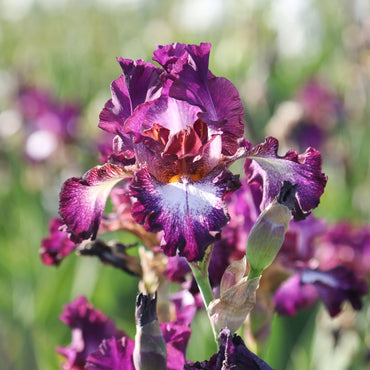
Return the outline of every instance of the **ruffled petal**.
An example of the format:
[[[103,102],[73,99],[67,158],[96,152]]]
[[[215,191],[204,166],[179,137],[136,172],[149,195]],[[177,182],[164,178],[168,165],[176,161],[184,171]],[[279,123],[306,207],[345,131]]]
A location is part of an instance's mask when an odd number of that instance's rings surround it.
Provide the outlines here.
[[[86,173],[83,177],[79,178],[74,177],[69,179],[64,183],[60,193],[60,203],[59,212],[63,221],[67,225],[67,230],[71,234],[71,240],[75,242],[80,242],[84,239],[95,238],[98,230],[107,199],[112,188],[119,182],[132,176],[133,167],[122,167],[110,164],[95,167]]]
[[[61,230],[61,228],[64,224],[60,218],[52,218],[49,223],[49,237],[42,239],[41,247],[39,252],[41,256],[42,262],[46,265],[59,265],[62,260],[67,256],[76,248],[76,244],[69,239],[66,231]]]
[[[245,169],[249,182],[258,182],[263,188],[263,198],[261,204],[261,209],[264,209],[275,197],[278,193],[284,181],[290,181],[293,185],[298,184],[296,195],[296,204],[293,213],[295,219],[302,219],[308,216],[313,209],[318,206],[328,178],[321,171],[321,157],[320,152],[312,148],[308,148],[304,154],[298,154],[294,150],[289,151],[282,157],[277,154],[279,142],[274,137],[267,137],[264,143],[258,145],[246,153],[247,158],[245,164]]]
[[[197,114],[201,111],[199,107],[191,105],[187,102],[174,99],[163,94],[160,98],[146,103],[137,108],[133,115],[127,121],[125,125],[125,132],[131,134],[135,134],[137,138],[143,131],[151,128],[155,123],[159,123],[163,127],[169,130],[173,134],[184,129],[193,124],[198,119]]]
[[[159,47],[154,53],[154,60],[158,61],[168,73],[170,78],[173,82],[169,90],[169,95],[173,98],[186,101],[193,105],[199,106],[203,112],[198,116],[216,132],[219,128],[223,130],[222,141],[223,154],[227,155],[234,154],[237,149],[237,139],[243,136],[244,130],[243,118],[244,110],[237,90],[230,81],[225,78],[216,77],[209,71],[208,67],[211,44],[205,43],[199,45],[188,45],[176,43]]]
[[[113,337],[113,338],[103,340],[99,347],[97,351],[94,352],[89,355],[86,361],[85,369],[94,370],[136,370],[133,363],[132,356],[135,344],[134,341],[126,337],[122,337],[121,339],[117,339]]]
[[[100,120],[99,127],[109,132],[124,135],[123,126],[125,121],[133,112],[136,107],[148,100],[152,99],[162,86],[159,77],[161,70],[151,63],[148,63],[141,60],[135,61],[119,58],[118,60],[121,66],[123,73],[119,78],[112,82],[111,87],[112,98],[106,103],[104,108],[100,114]]]
[[[201,260],[208,245],[215,240],[215,236],[228,221],[228,216],[224,205],[223,198],[228,191],[235,190],[240,184],[238,179],[225,169],[217,169],[198,181],[188,182],[161,183],[151,176],[145,168],[137,172],[131,186],[132,194],[137,200],[132,209],[132,215],[137,222],[145,225],[146,229],[153,232],[164,230],[164,238],[161,243],[165,254],[173,257],[178,249],[180,255],[185,256],[188,261]]]

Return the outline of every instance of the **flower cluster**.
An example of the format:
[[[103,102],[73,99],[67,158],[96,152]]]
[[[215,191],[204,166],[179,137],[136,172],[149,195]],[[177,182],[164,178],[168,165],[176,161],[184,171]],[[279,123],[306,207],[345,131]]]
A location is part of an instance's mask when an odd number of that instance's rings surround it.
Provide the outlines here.
[[[312,256],[311,250],[301,249],[298,239],[293,243],[297,253],[284,253],[296,230],[309,241],[310,237],[296,221],[302,221],[303,225],[312,222],[311,212],[319,203],[328,178],[322,173],[320,152],[310,146],[302,155],[291,149],[283,155],[278,155],[279,141],[271,136],[255,146],[244,137],[244,111],[237,89],[225,78],[215,76],[208,67],[211,44],[189,45],[177,43],[156,48],[153,57],[155,64],[141,60],[117,59],[123,74],[111,84],[112,97],[101,110],[99,126],[113,140],[110,146],[104,145],[103,154],[104,163],[91,169],[81,177],[70,178],[63,184],[60,194],[60,217],[51,221],[49,237],[43,240],[40,252],[45,265],[58,265],[64,257],[76,249],[82,255],[96,255],[100,260],[141,278],[137,300],[136,315],[137,332],[135,342],[109,325],[109,330],[101,323],[106,321],[102,314],[75,321],[63,319],[73,329],[73,340],[70,346],[58,351],[68,357],[68,362],[73,369],[75,359],[84,358],[81,364],[87,368],[146,368],[145,362],[155,358],[159,368],[217,369],[230,367],[268,369],[268,365],[248,350],[241,338],[232,335],[243,323],[256,302],[256,292],[263,291],[266,279],[260,276],[278,264],[284,265],[289,274],[300,273],[299,286],[313,288],[318,296],[327,282],[337,282],[336,276],[350,282],[351,276],[335,266],[335,271],[319,271],[307,262]],[[202,301],[207,310],[218,346],[218,352],[209,361],[192,363],[185,360],[185,348],[190,335],[189,326]],[[114,230],[125,230],[137,236],[143,246],[139,248],[139,258],[126,253],[129,246],[116,242],[106,243],[97,236]],[[338,301],[324,301],[333,314],[345,299],[349,299],[355,308],[360,308],[363,285],[349,296],[348,289],[341,285],[345,292]],[[92,345],[81,354],[77,349],[86,347],[80,343],[74,344],[74,339],[87,338],[97,325],[103,325]],[[244,160],[244,179],[232,173],[228,167],[237,160]],[[169,293],[169,280],[181,283],[181,290],[173,295]],[[109,196],[113,206],[112,214],[103,213]],[[89,306],[82,297],[72,305]],[[87,331],[81,330],[82,323],[89,323]],[[78,312],[91,312],[91,306]]]

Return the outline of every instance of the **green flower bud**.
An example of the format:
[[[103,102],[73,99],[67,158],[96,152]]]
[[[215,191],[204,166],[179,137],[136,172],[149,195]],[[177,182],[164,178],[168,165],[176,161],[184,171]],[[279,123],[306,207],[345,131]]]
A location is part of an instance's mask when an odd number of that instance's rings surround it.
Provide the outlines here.
[[[278,196],[274,200],[260,215],[252,228],[248,238],[246,250],[246,257],[251,269],[249,278],[260,276],[265,269],[273,262],[283,243],[285,236],[292,214],[292,210],[294,207],[297,184],[293,186],[290,182],[285,181]]]

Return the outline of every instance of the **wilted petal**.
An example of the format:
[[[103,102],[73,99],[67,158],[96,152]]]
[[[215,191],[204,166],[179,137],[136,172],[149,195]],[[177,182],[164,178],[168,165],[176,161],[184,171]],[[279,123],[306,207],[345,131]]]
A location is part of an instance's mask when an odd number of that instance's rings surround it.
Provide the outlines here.
[[[153,232],[164,230],[164,238],[162,242],[164,253],[169,256],[175,256],[178,249],[180,255],[186,257],[188,261],[201,260],[207,246],[215,240],[215,236],[228,221],[228,216],[224,207],[223,198],[226,193],[239,185],[239,181],[227,170],[217,169],[198,181],[192,182],[184,181],[164,184],[151,177],[145,168],[137,172],[131,185],[132,195],[138,200],[133,206],[132,213],[135,220],[141,224],[145,224],[146,229]]]
[[[66,347],[57,347],[58,352],[67,358],[67,362],[62,369],[67,369],[82,368],[85,364],[86,359],[89,354],[96,350],[103,339],[113,337],[118,338],[122,337],[125,333],[116,329],[114,322],[106,317],[103,313],[97,310],[87,301],[85,297],[81,296],[71,303],[65,306],[60,318],[62,322],[71,327],[72,331],[72,341],[70,345]]]
[[[39,252],[42,258],[42,262],[46,265],[59,265],[63,258],[70,254],[75,248],[77,245],[68,238],[68,233],[60,229],[64,224],[60,218],[54,218],[50,220],[49,227],[49,234],[48,238],[42,239],[42,243]]]
[[[72,234],[71,239],[76,242],[80,242],[81,240],[90,238],[95,239],[108,196],[113,187],[122,180],[132,176],[131,168],[126,168],[109,164],[95,167],[89,171],[81,178],[73,177],[66,181],[61,189],[60,198],[60,206],[59,210],[62,220],[67,226],[67,231]]]
[[[312,148],[308,148],[305,153],[299,155],[294,151],[289,151],[282,157],[277,155],[278,145],[278,141],[271,137],[267,137],[264,143],[258,145],[246,153],[245,171],[250,182],[258,182],[263,188],[263,197],[260,209],[264,209],[273,199],[278,193],[284,181],[290,181],[293,185],[298,184],[296,195],[296,205],[293,214],[296,219],[304,218],[318,205],[328,178],[321,171],[321,157],[320,152]]]
[[[284,315],[292,316],[296,315],[299,310],[302,309],[311,307],[318,299],[318,295],[314,287],[311,284],[303,285],[300,282],[300,278],[299,274],[295,274],[290,277],[284,282],[280,286],[274,295],[274,299],[275,309],[279,314]]]
[[[135,370],[132,357],[133,352],[135,343],[127,337],[123,337],[117,340],[114,336],[113,338],[103,340],[99,346],[98,350],[94,352],[89,355],[86,361],[85,369],[94,370]]]
[[[338,266],[328,271],[324,271],[308,269],[304,269],[301,273],[301,284],[313,284],[329,312],[332,317],[336,316],[341,310],[341,304],[348,299],[355,310],[360,310],[362,306],[361,297],[367,293],[367,286],[366,282],[355,275],[354,271],[347,267],[343,266]]]

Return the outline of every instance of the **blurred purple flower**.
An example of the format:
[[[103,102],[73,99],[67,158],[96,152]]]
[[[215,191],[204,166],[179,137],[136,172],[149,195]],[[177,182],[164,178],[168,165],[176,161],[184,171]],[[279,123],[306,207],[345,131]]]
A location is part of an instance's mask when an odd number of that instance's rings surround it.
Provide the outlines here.
[[[63,369],[68,370],[83,369],[88,355],[97,349],[102,340],[113,337],[117,339],[125,335],[125,333],[117,329],[113,321],[108,318],[101,312],[95,309],[83,296],[79,296],[72,302],[64,306],[63,312],[60,316],[60,320],[67,325],[71,327],[72,331],[72,343],[66,347],[57,347],[58,352],[67,358],[67,362],[63,364]]]
[[[351,303],[352,307],[356,310],[360,310],[362,306],[362,302],[361,299],[368,291],[366,282],[355,275],[354,271],[347,267],[343,266],[338,266],[328,271],[324,271],[309,269],[305,269],[301,271],[301,284],[311,284],[314,286],[329,312],[329,314],[333,317],[340,313],[342,303],[347,300]]]
[[[296,315],[298,311],[302,309],[311,307],[316,303],[318,298],[318,294],[316,290],[311,284],[301,285],[301,279],[299,274],[294,274],[281,284],[277,290],[274,295],[274,303],[276,312],[282,315],[292,316]]]
[[[45,160],[57,150],[59,146],[72,142],[77,138],[78,122],[81,109],[78,103],[72,102],[62,102],[58,101],[48,92],[41,89],[33,88],[26,88],[20,90],[17,102],[24,121],[26,133],[25,154],[30,160],[38,162]]]
[[[41,247],[39,251],[42,261],[46,265],[59,265],[62,260],[67,256],[76,248],[76,244],[69,239],[66,231],[61,230],[64,224],[60,218],[54,218],[50,220],[48,230],[49,235],[47,238],[43,238],[41,243]]]
[[[135,342],[128,337],[124,332],[117,329],[113,321],[97,310],[87,301],[85,297],[80,296],[72,302],[64,307],[63,312],[60,317],[61,321],[71,327],[72,331],[72,341],[70,345],[66,347],[57,347],[57,351],[68,359],[62,366],[66,370],[95,369],[134,369],[133,356]],[[179,323],[168,322],[159,324],[166,344],[167,356],[167,369],[174,370],[182,370],[185,363],[185,352],[190,335],[190,329],[188,325],[183,325]]]
[[[84,369],[95,370],[135,370],[132,357],[134,349],[135,342],[127,337],[123,337],[119,339],[113,337],[108,339],[103,339],[97,350],[89,354],[86,360],[86,363]]]
[[[331,269],[338,265],[344,265],[351,268],[360,276],[366,278],[370,277],[370,227],[367,225],[355,225],[348,222],[340,222],[336,224],[331,225],[319,241],[320,245],[316,252],[316,257],[319,261],[319,265],[320,269],[325,270]]]

